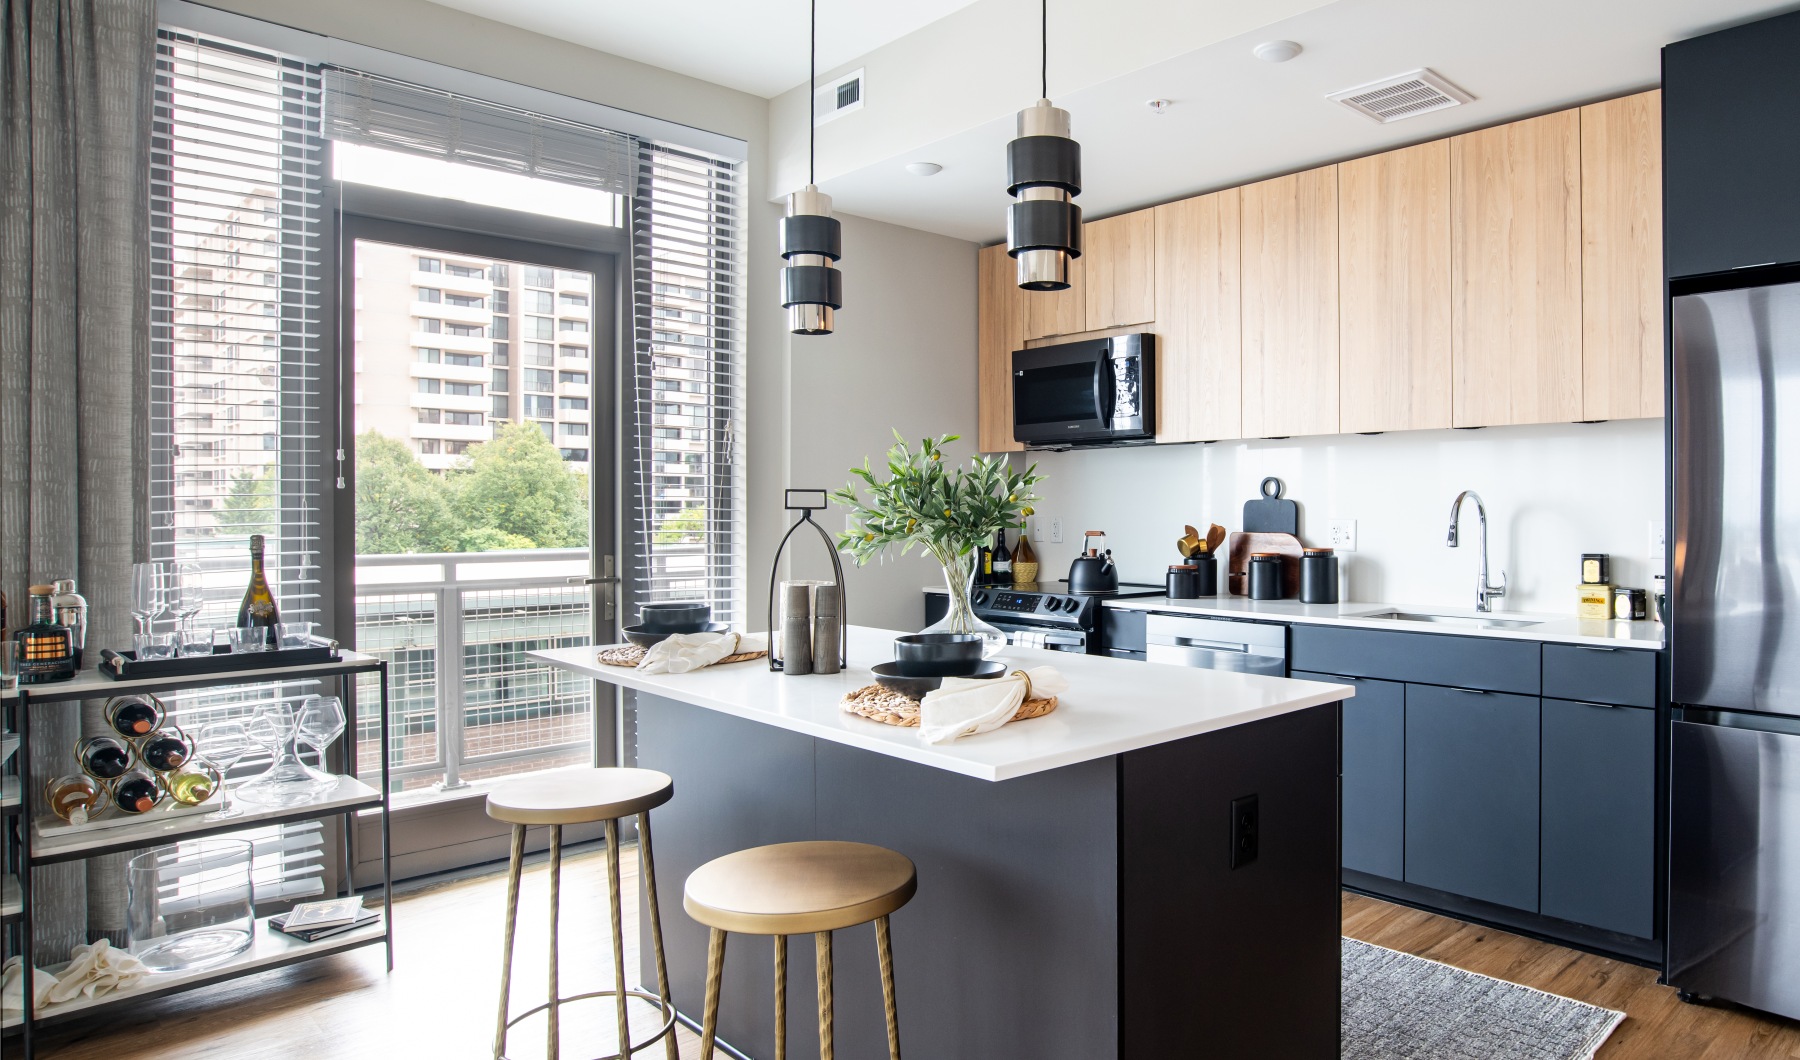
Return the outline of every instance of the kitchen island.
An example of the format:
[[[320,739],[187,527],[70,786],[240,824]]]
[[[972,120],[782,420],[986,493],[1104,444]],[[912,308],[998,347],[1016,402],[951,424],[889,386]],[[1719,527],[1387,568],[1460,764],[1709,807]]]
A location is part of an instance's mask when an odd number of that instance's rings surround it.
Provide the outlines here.
[[[637,762],[675,777],[675,798],[654,813],[661,904],[676,1005],[694,1015],[702,1002],[707,930],[679,915],[682,882],[700,863],[744,847],[811,838],[877,843],[908,855],[918,865],[919,895],[893,918],[902,1042],[912,1057],[1129,1058],[1170,1056],[1324,1058],[1338,1055],[1338,706],[1353,688],[1012,647],[1000,656],[1016,669],[1054,664],[1071,682],[1055,713],[946,745],[924,746],[916,733],[843,713],[840,698],[873,680],[868,667],[891,658],[893,631],[852,627],[849,668],[837,675],[784,676],[755,661],[675,676],[600,665],[591,646],[533,653],[550,663],[631,690]],[[766,939],[741,938],[728,947],[720,1038],[750,1056],[773,1055],[772,946]],[[836,1038],[843,1056],[886,1055],[872,926],[838,933]],[[816,1027],[799,986],[790,1020],[790,1056],[816,1056]],[[792,948],[790,976],[801,984],[812,974],[804,947]]]

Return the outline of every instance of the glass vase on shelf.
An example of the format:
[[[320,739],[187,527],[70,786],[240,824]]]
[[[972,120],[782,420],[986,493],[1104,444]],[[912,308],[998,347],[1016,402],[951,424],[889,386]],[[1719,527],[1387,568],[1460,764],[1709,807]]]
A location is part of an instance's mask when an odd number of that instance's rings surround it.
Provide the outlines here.
[[[976,590],[977,566],[977,550],[973,549],[956,555],[946,550],[933,553],[943,568],[949,602],[945,617],[920,632],[935,633],[977,634],[984,638],[983,658],[991,658],[1007,646],[1007,634],[976,616],[973,607],[973,596]]]

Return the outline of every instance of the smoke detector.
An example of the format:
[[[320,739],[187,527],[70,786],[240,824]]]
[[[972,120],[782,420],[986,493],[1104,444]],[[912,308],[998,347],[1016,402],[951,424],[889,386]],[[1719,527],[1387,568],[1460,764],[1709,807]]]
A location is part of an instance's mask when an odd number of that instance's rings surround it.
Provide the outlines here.
[[[1253,48],[1253,53],[1256,58],[1269,63],[1280,63],[1288,61],[1299,55],[1303,49],[1301,45],[1295,42],[1286,40],[1275,40],[1260,43]]]
[[[1328,100],[1340,103],[1354,111],[1383,124],[1405,119],[1471,102],[1475,98],[1428,69],[1419,69],[1414,71],[1327,95]]]

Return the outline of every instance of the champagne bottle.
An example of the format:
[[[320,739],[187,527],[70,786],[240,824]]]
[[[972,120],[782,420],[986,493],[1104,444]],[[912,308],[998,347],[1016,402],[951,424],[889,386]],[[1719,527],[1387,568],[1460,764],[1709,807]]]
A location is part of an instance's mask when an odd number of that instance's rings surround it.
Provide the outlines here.
[[[996,533],[996,541],[992,555],[992,566],[995,584],[1010,584],[1012,579],[1013,555],[1006,542],[1006,531],[1002,529]]]
[[[250,537],[251,573],[249,584],[237,616],[237,626],[242,627],[248,626],[273,627],[279,623],[279,612],[264,571],[264,535],[257,534]]]

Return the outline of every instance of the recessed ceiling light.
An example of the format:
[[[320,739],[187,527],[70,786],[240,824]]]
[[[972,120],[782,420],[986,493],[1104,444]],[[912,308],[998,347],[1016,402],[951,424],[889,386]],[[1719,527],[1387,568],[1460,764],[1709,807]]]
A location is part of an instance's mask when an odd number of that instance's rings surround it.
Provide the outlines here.
[[[1146,100],[1146,105],[1152,110],[1154,114],[1161,115],[1173,104],[1170,100],[1161,98]]]
[[[1303,49],[1301,45],[1295,42],[1286,40],[1276,40],[1261,43],[1254,47],[1253,54],[1264,62],[1279,63],[1288,61],[1299,55]]]
[[[928,177],[939,173],[943,168],[940,164],[920,161],[906,164],[905,168],[910,174],[921,177]]]

